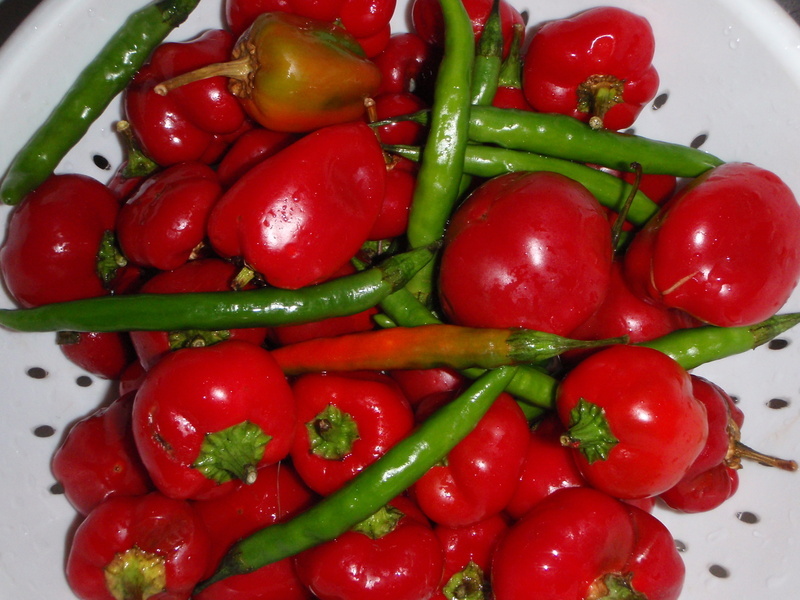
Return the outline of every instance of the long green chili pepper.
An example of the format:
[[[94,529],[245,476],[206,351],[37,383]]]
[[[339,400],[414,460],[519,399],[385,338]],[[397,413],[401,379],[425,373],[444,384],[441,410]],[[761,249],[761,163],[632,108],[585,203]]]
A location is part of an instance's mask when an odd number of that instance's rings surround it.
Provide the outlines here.
[[[25,309],[0,309],[0,326],[21,331],[88,331],[92,332],[145,330],[166,331],[195,329],[212,330],[260,326],[266,327],[314,321],[333,316],[351,315],[375,306],[384,298],[407,283],[414,274],[432,259],[436,244],[393,256],[374,267],[354,274],[296,290],[265,288],[235,292],[200,292],[173,294],[138,294],[98,297],[46,305]]]
[[[0,185],[0,197],[4,203],[15,205],[49,176],[64,156],[83,136],[91,125],[123,89],[148,58],[155,47],[162,42],[173,29],[183,23],[198,4],[200,0],[158,0],[132,14],[81,73],[51,114],[14,158]]]
[[[444,458],[457,443],[470,433],[514,375],[514,367],[502,367],[491,371],[475,382],[459,397],[445,405],[422,423],[414,432],[391,448],[378,460],[367,467],[340,489],[324,498],[308,510],[291,520],[269,526],[236,543],[227,553],[216,572],[197,587],[197,592],[227,577],[249,572],[337,537],[368,517],[409,487],[432,467]]]
[[[471,101],[471,84],[475,49],[474,34],[469,16],[460,0],[441,0],[441,7],[445,26],[444,49],[435,86],[430,117],[430,125],[425,149],[421,161],[409,215],[407,238],[411,247],[424,246],[440,239],[460,193]],[[415,276],[408,287],[426,304],[433,285],[433,265],[431,264]]]
[[[477,367],[487,369],[510,365],[542,363],[569,350],[592,348],[627,342],[627,337],[588,341],[575,340],[549,333],[526,329],[473,328],[446,324],[411,327],[400,327],[356,333],[327,338],[318,338],[281,347],[272,351],[273,356],[287,375],[326,371],[421,369],[445,366],[456,369]]]
[[[538,113],[530,111],[489,107],[474,107],[471,113],[469,135],[470,141],[492,144],[512,149],[523,150],[569,160],[595,164],[623,171],[629,170],[629,164],[636,162],[642,165],[643,173],[674,175],[680,177],[695,177],[724,162],[719,158],[695,148],[607,130],[595,130],[586,124],[566,115]]]
[[[502,59],[504,43],[501,26],[500,9],[500,0],[494,0],[491,10],[485,24],[479,40],[473,68],[472,89],[472,105],[490,105],[493,99],[499,84],[499,77],[502,65]]]
[[[800,313],[788,313],[774,316],[754,325],[733,327],[704,326],[678,330],[651,341],[638,344],[656,349],[670,356],[686,369],[693,369],[703,364],[748,351],[766,343],[800,323]]]
[[[593,164],[627,172],[633,162],[641,164],[643,173],[672,175],[680,177],[695,177],[714,167],[725,163],[722,159],[695,148],[631,134],[626,134],[608,130],[594,130],[588,125],[569,116],[487,106],[474,106],[471,111],[469,134],[470,141],[585,163]],[[430,119],[429,111],[423,110],[412,114],[372,123],[373,128],[405,120],[426,125]]]
[[[511,172],[530,171],[547,171],[561,174],[581,183],[605,206],[618,212],[624,205],[632,189],[631,185],[620,178],[577,162],[528,152],[483,145],[468,145],[465,155],[464,170],[468,174],[485,178],[489,178]],[[637,190],[628,212],[627,220],[636,225],[642,225],[657,212],[658,206],[643,193]],[[418,147],[406,146],[386,146],[384,150],[415,161],[419,159],[421,151]]]

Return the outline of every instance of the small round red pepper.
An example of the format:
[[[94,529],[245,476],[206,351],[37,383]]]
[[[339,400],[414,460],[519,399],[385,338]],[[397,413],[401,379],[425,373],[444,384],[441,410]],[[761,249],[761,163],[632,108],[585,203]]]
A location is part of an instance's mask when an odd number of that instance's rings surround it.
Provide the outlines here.
[[[187,599],[208,568],[210,541],[203,523],[188,502],[169,498],[156,491],[143,496],[110,498],[95,508],[77,528],[70,548],[66,566],[66,576],[71,589],[83,600],[92,600],[160,598],[175,600]]]
[[[658,74],[652,63],[655,47],[653,32],[648,20],[624,9],[604,6],[587,10],[572,17],[548,22],[536,30],[529,43],[523,66],[523,90],[528,101],[535,111],[566,114],[590,123],[593,127],[617,130],[629,127],[643,108],[656,94],[659,82]]]
[[[229,142],[228,136],[240,132],[246,123],[245,114],[239,102],[227,88],[227,79],[223,77],[210,78],[187,85],[166,96],[161,96],[154,91],[155,86],[165,80],[209,64],[228,60],[235,40],[230,33],[222,30],[209,30],[194,40],[161,44],[154,52],[149,61],[139,72],[127,88],[124,97],[124,111],[139,146],[146,155],[161,166],[167,166],[187,161],[215,162]]]
[[[222,495],[236,485],[236,480],[252,482],[261,466],[275,463],[288,455],[294,432],[295,406],[291,388],[276,363],[267,350],[248,342],[229,340],[211,346],[178,350],[164,357],[149,371],[137,393],[133,409],[133,433],[142,459],[158,489],[170,497],[199,499]]]
[[[74,364],[92,374],[102,378],[114,380],[118,379],[123,371],[136,357],[136,353],[131,343],[130,337],[127,332],[59,332],[56,337],[56,341],[64,356]]]
[[[104,500],[113,496],[137,496],[152,491],[154,487],[136,449],[131,428],[131,415],[133,394],[125,394],[106,407],[98,409],[72,426],[53,456],[51,467],[55,478],[63,486],[65,495],[78,512],[85,515]]]

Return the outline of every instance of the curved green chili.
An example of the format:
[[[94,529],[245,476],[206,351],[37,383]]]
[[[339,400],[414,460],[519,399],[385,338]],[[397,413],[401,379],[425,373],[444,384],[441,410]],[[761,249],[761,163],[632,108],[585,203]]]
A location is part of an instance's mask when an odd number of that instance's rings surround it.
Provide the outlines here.
[[[0,185],[0,197],[5,204],[16,204],[50,175],[64,156],[83,136],[91,125],[128,83],[149,57],[152,51],[174,28],[183,23],[200,0],[160,0],[150,4],[131,15],[91,62],[85,67],[64,97],[13,160]]]
[[[138,294],[98,297],[46,305],[27,309],[0,309],[0,326],[21,331],[87,331],[91,332],[144,330],[167,331],[196,329],[215,330],[249,327],[268,327],[314,321],[329,317],[351,315],[375,306],[384,298],[407,283],[415,273],[432,259],[435,246],[420,248],[391,257],[373,268],[323,283],[295,290],[268,288],[235,292],[201,292],[170,294]]]
[[[344,486],[292,520],[269,526],[236,543],[227,553],[217,571],[207,580],[198,585],[197,592],[227,577],[249,572],[337,537],[368,517],[408,488],[432,467],[447,456],[451,449],[473,429],[505,387],[514,374],[513,367],[502,367],[486,373],[457,398],[446,404],[422,423],[414,432],[391,448],[375,462],[368,466]]]
[[[638,344],[656,349],[671,357],[687,370],[695,368],[703,364],[748,351],[766,343],[800,323],[800,313],[788,313],[774,316],[754,325],[733,327],[704,326],[678,330],[651,341]]]
[[[494,97],[499,84],[499,77],[502,65],[502,59],[504,43],[501,26],[500,10],[500,0],[494,0],[491,10],[482,30],[478,44],[473,68],[472,85],[472,105],[490,105]]]
[[[538,113],[530,111],[489,107],[474,107],[470,116],[469,137],[474,142],[493,144],[507,148],[532,152],[569,160],[595,164],[623,171],[630,170],[630,164],[635,162],[642,165],[643,173],[674,175],[680,177],[695,177],[716,166],[723,164],[721,159],[695,148],[607,130],[595,130],[586,124],[566,115]]]
[[[464,171],[468,174],[484,178],[490,178],[510,172],[531,171],[547,171],[561,174],[581,183],[605,206],[618,212],[623,207],[633,187],[622,179],[600,170],[573,161],[522,151],[483,145],[468,145],[465,155]],[[642,225],[657,212],[658,206],[643,193],[637,190],[627,214],[627,220],[636,225]],[[385,146],[386,150],[412,160],[418,160],[421,152],[419,148],[408,146]]]
[[[475,46],[473,30],[469,16],[460,0],[440,0],[445,26],[444,49],[435,86],[430,117],[430,125],[425,150],[421,159],[409,215],[407,238],[411,247],[423,246],[439,240],[442,236],[452,210],[460,195],[464,153],[466,148]],[[433,266],[429,265],[413,278],[408,287],[426,304],[432,288]]]

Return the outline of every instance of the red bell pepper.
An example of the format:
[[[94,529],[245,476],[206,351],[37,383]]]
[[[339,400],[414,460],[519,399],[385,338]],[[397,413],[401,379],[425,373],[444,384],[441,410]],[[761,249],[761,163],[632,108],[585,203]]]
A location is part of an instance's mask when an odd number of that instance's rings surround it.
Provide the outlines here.
[[[335,539],[300,553],[295,560],[299,577],[319,600],[338,600],[345,598],[368,600],[418,600],[432,597],[442,576],[443,554],[438,540],[429,523],[409,498],[399,497],[365,521]]]
[[[234,183],[252,167],[296,141],[297,135],[285,132],[276,132],[260,127],[256,127],[242,134],[229,148],[216,167],[216,172],[223,187],[228,188]]]
[[[660,79],[652,63],[655,47],[653,32],[648,20],[627,10],[615,7],[599,7],[587,10],[572,17],[548,22],[538,29],[531,38],[523,64],[523,90],[528,101],[535,111],[566,114],[590,123],[593,127],[617,130],[630,127],[646,103],[655,97]]]
[[[313,132],[252,168],[222,196],[211,213],[208,230],[212,247],[224,257],[241,257],[271,285],[284,288],[297,288],[329,278],[355,255],[364,242],[379,212],[385,189],[386,166],[380,144],[369,126],[361,121],[324,128]]]
[[[294,431],[295,409],[291,388],[270,353],[257,345],[237,340],[228,340],[206,347],[182,349],[165,356],[149,371],[137,393],[133,409],[133,433],[142,459],[158,489],[170,497],[199,499],[222,495],[236,485],[237,480],[253,482],[259,467],[275,463],[288,455]]]
[[[310,488],[324,495],[330,494],[352,478],[365,467],[379,458],[391,447],[410,433],[414,424],[412,409],[394,381],[380,373],[355,373],[343,374],[309,374],[298,377],[292,386],[297,406],[297,430],[291,452],[292,461],[298,473]]]
[[[431,84],[435,77],[435,53],[432,46],[415,33],[411,32],[392,34],[385,49],[379,54],[373,58],[373,62],[377,65],[381,73],[381,82],[376,95],[388,93],[413,93],[424,99],[430,99]]]
[[[527,421],[520,407],[508,394],[502,394],[495,402],[473,431],[448,454],[446,461],[432,468],[410,488],[410,493],[426,515],[436,523],[449,526],[465,526],[490,517],[501,512],[509,502],[517,483],[525,454],[529,435]],[[418,418],[424,418],[435,406],[424,403],[417,407]],[[441,395],[430,399],[435,403],[445,401],[453,396]]]
[[[113,233],[119,208],[117,198],[103,184],[87,176],[74,174],[52,175],[25,198],[10,215],[6,237],[0,252],[0,269],[6,289],[21,306],[27,307],[97,296],[106,295],[118,269],[125,261],[117,249]]]
[[[210,164],[216,161],[235,136],[247,128],[247,119],[238,99],[228,90],[226,77],[216,77],[194,82],[165,96],[154,93],[155,86],[165,80],[209,64],[228,60],[235,40],[230,33],[222,30],[209,30],[197,38],[187,42],[171,42],[162,44],[155,50],[148,63],[139,72],[127,88],[124,97],[124,112],[139,146],[146,155],[162,167],[188,161],[200,161]]]
[[[92,374],[104,379],[117,380],[125,368],[137,357],[127,332],[58,332],[56,341],[65,357],[73,363]]]
[[[205,240],[208,217],[214,205],[222,193],[222,187],[216,174],[210,167],[200,162],[184,162],[170,167],[147,178],[121,208],[117,221],[117,233],[120,246],[127,259],[136,265],[163,270],[175,269],[191,259]]]
[[[78,512],[85,515],[104,500],[113,496],[137,496],[152,491],[154,487],[136,449],[131,427],[131,413],[134,395],[129,393],[120,397],[106,407],[100,408],[71,426],[65,438],[53,456],[51,467],[56,480],[63,486],[65,496]]]
[[[77,528],[70,548],[66,566],[67,581],[77,596],[83,600],[145,600],[152,597],[167,600],[188,600],[194,587],[200,580],[208,567],[210,542],[202,521],[188,502],[166,497],[156,491],[143,496],[110,498],[96,507]]]
[[[684,583],[685,569],[671,534],[664,525],[648,513],[588,487],[574,487],[557,490],[538,504],[524,517],[513,525],[497,546],[493,558],[491,578],[495,600],[523,600],[559,598],[565,600],[584,600],[590,598],[646,598],[650,600],[676,600]]]

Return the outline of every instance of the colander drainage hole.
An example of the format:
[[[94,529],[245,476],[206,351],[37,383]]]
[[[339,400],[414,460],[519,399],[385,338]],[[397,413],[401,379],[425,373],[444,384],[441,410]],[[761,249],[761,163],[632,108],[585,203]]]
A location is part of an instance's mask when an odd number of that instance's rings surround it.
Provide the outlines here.
[[[730,571],[726,568],[718,564],[714,564],[709,567],[709,573],[715,577],[723,579],[730,577]]]
[[[99,168],[103,170],[110,170],[110,163],[107,158],[99,154],[94,154],[92,157],[93,163]]]
[[[741,511],[736,514],[736,518],[744,523],[749,524],[754,524],[759,522],[760,518],[755,514],[749,511]]]
[[[28,376],[34,379],[43,379],[47,377],[48,373],[44,368],[38,367],[31,367],[25,372]]]
[[[690,147],[695,148],[699,148],[704,145],[708,138],[708,134],[703,133],[696,136],[690,143]]]
[[[789,340],[782,338],[777,338],[770,341],[767,346],[770,350],[780,350],[786,348],[789,344]]]
[[[766,406],[771,409],[776,409],[776,410],[785,408],[789,406],[789,400],[784,398],[772,398],[766,402]]]
[[[39,425],[33,429],[33,433],[36,437],[43,438],[47,438],[53,436],[55,433],[55,428],[49,425]]]

